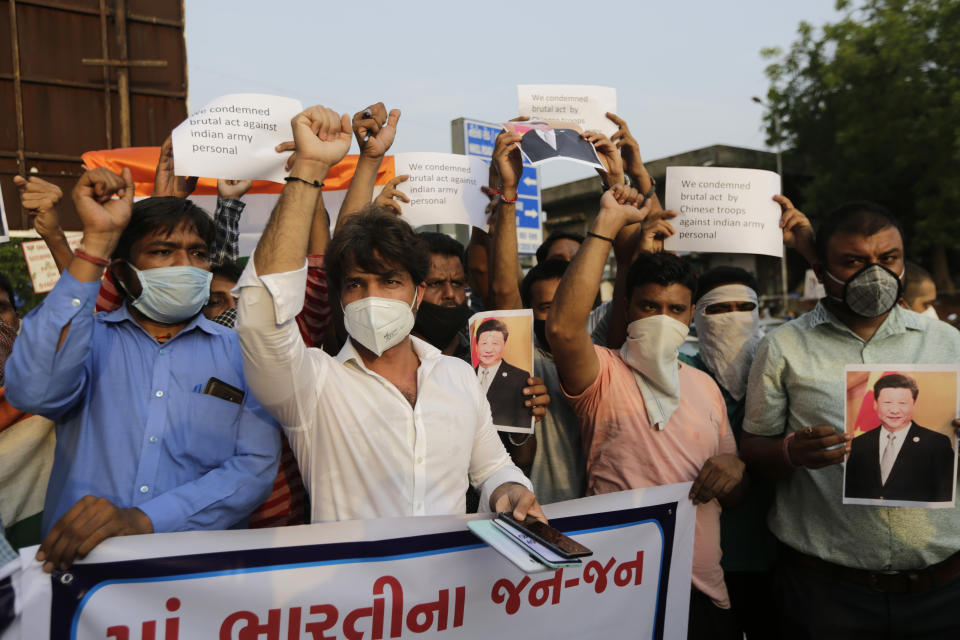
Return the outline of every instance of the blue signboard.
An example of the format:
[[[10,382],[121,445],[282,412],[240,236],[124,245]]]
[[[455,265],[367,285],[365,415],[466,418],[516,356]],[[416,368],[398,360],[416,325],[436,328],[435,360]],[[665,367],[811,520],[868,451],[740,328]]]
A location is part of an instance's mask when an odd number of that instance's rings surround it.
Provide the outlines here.
[[[539,169],[532,166],[524,159],[524,169],[518,189],[517,218],[518,250],[522,254],[533,254],[543,241],[541,221],[541,199],[539,183]],[[464,119],[463,129],[465,138],[464,147],[467,155],[481,157],[489,161],[492,155],[496,138],[502,130],[502,125],[473,120]]]

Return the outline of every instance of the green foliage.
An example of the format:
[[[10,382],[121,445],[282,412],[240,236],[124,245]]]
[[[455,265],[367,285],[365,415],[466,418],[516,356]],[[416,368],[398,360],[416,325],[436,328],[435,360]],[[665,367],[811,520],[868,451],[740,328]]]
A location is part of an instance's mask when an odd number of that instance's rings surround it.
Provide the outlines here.
[[[801,22],[797,39],[786,53],[771,47],[761,53],[774,61],[766,69],[771,84],[767,96],[770,109],[766,116],[768,144],[782,144],[808,165],[813,178],[802,193],[808,214],[815,218],[840,203],[854,199],[869,199],[888,205],[904,222],[911,251],[933,246],[960,249],[960,234],[956,234],[956,214],[960,209],[960,0],[866,0],[860,3],[839,0],[836,7],[845,14],[841,20],[818,29]]]
[[[0,271],[10,279],[17,297],[21,302],[18,311],[22,316],[41,302],[45,294],[35,294],[20,244],[24,239],[14,238],[9,242],[0,244]]]

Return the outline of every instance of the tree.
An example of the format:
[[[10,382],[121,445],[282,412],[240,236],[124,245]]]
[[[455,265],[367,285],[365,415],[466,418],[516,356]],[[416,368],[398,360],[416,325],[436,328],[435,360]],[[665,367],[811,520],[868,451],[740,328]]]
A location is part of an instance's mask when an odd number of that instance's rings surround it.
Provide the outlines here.
[[[818,30],[807,23],[799,24],[798,37],[786,54],[776,48],[765,49],[762,55],[775,60],[766,69],[771,85],[767,95],[769,110],[765,117],[769,144],[782,144],[809,166],[813,177],[802,192],[809,214],[815,218],[842,202],[858,199],[874,200],[891,208],[905,226],[908,255],[927,255],[940,291],[954,292],[947,262],[947,251],[960,248],[957,219],[960,208],[960,0],[866,0],[856,6],[848,0],[838,0],[837,8],[845,17]]]

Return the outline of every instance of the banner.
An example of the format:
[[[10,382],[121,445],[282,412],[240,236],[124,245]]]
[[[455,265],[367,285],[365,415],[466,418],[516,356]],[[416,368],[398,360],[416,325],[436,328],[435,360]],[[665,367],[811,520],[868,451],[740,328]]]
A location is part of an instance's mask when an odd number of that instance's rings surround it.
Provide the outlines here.
[[[155,172],[160,152],[160,147],[133,147],[108,150],[89,151],[81,155],[86,169],[105,167],[118,174],[126,167],[131,169],[135,184],[136,199],[148,197],[152,194]],[[255,180],[253,186],[242,199],[246,204],[239,226],[239,246],[240,256],[250,256],[254,249],[284,186],[275,182]],[[331,169],[324,181],[323,196],[325,206],[333,225],[354,175],[359,155],[348,155]],[[216,208],[217,178],[201,177],[190,199],[212,215]],[[384,185],[395,176],[393,156],[385,156],[376,178],[375,197]],[[288,138],[293,136],[288,131]]]
[[[13,582],[17,592],[17,618],[2,639],[222,640],[379,639],[411,636],[463,638],[686,638],[695,514],[688,497],[689,483],[604,495],[545,506],[550,523],[595,551],[583,567],[527,576],[467,531],[466,522],[479,516],[443,516],[343,522],[274,529],[163,534],[110,539],[68,571],[45,575],[32,559],[35,548],[23,551]]]

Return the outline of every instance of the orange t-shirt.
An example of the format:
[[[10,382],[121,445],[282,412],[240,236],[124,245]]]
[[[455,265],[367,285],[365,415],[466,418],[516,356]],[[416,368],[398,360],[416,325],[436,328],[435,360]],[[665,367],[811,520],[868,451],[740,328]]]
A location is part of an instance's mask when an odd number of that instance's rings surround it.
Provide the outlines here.
[[[587,471],[587,495],[591,495],[691,481],[695,480],[705,462],[714,455],[738,453],[721,392],[709,375],[682,363],[679,372],[680,404],[662,431],[651,426],[633,372],[615,351],[595,345],[600,364],[599,378],[579,396],[567,396],[580,421]],[[730,603],[720,564],[720,505],[715,499],[697,508],[692,573],[692,584],[712,599],[717,606],[729,609]]]

